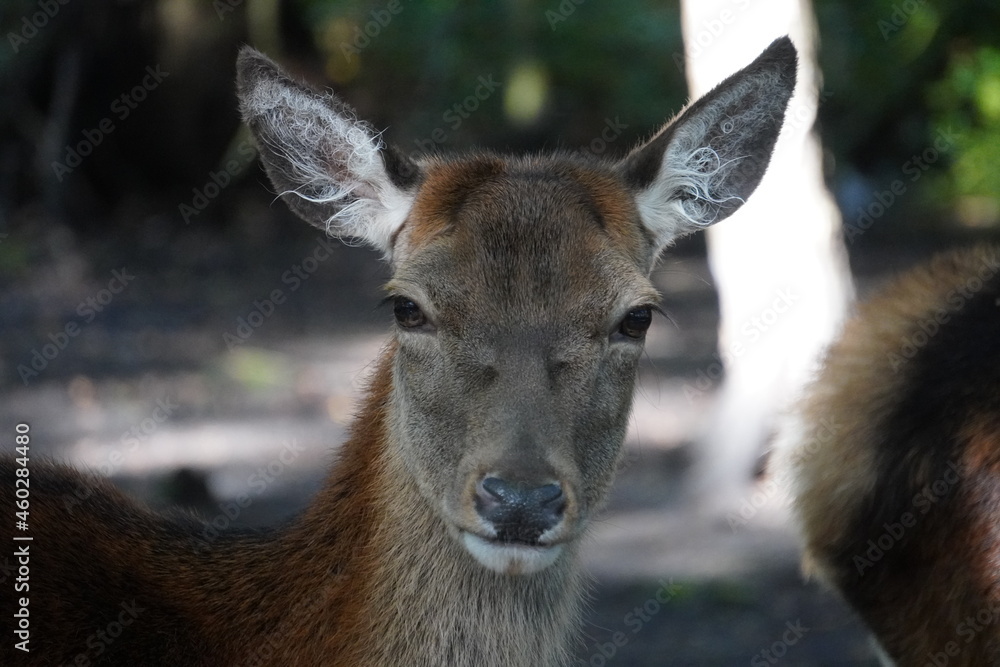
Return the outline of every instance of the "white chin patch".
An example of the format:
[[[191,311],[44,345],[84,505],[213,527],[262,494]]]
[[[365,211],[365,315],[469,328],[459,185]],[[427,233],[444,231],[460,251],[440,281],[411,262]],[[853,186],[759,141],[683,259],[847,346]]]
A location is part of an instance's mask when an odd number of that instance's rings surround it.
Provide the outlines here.
[[[562,545],[548,546],[506,545],[488,541],[473,534],[462,531],[463,543],[468,552],[483,566],[498,573],[512,575],[531,574],[542,570],[553,564],[562,551]]]

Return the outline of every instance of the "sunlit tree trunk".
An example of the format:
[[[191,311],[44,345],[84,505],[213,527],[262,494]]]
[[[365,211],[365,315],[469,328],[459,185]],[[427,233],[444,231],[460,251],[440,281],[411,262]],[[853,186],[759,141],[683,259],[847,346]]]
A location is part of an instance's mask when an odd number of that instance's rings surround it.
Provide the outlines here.
[[[797,394],[840,325],[854,293],[842,237],[840,214],[823,182],[821,145],[813,129],[822,84],[815,59],[815,22],[809,0],[682,0],[685,57],[675,59],[685,65],[691,98],[696,98],[754,58],[775,38],[788,34],[799,49],[798,84],[768,174],[744,208],[709,231],[709,262],[719,293],[721,316],[718,350],[726,369],[714,412],[699,444],[692,480],[697,499],[711,511],[733,511],[745,494],[755,463],[773,433],[776,417]]]

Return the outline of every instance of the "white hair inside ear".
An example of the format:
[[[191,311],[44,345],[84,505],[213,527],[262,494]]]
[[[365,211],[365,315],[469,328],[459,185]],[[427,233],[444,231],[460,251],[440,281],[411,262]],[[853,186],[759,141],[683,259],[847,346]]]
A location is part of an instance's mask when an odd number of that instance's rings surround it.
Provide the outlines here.
[[[390,161],[389,148],[369,125],[357,119],[353,111],[332,94],[320,94],[290,79],[271,60],[251,49],[244,49],[238,61],[238,87],[243,115],[259,144],[262,161],[278,193],[295,212],[312,224],[345,241],[359,240],[390,256],[393,236],[406,219],[412,206],[418,169],[412,162],[397,155]],[[398,173],[390,173],[388,168],[391,161]]]
[[[795,86],[797,61],[794,48],[787,38],[778,39],[752,63],[724,81],[706,95],[690,105],[646,143],[634,151],[619,164],[619,170],[632,189],[643,224],[655,239],[658,252],[676,239],[721,221],[742,206],[756,188],[764,174],[783,122],[785,110]]]

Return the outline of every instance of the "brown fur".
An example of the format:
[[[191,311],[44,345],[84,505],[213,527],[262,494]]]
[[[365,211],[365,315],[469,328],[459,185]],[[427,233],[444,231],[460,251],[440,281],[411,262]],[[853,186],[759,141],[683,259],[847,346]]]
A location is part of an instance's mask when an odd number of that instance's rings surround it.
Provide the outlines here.
[[[200,536],[200,523],[189,517],[173,517],[191,530],[181,537],[177,525],[140,507],[101,478],[84,479],[65,467],[32,462],[30,592],[32,653],[15,652],[7,640],[0,649],[5,664],[48,666],[72,662],[81,653],[97,664],[231,665],[358,664],[343,640],[356,635],[349,625],[363,618],[364,599],[355,594],[372,576],[370,545],[381,507],[362,498],[374,496],[384,474],[384,448],[372,446],[384,441],[385,404],[388,396],[390,353],[375,374],[366,405],[322,492],[308,510],[288,527],[269,535],[224,535],[209,544]],[[142,609],[115,642],[87,638],[116,620],[122,602]],[[0,485],[0,507],[12,508],[12,486]],[[13,598],[4,594],[0,608],[6,620],[13,616]],[[4,481],[14,478],[10,459],[0,459]],[[10,545],[10,522],[5,522],[2,537]],[[90,497],[77,501],[81,484],[86,486]],[[66,559],[73,562],[73,577],[65,577]]]
[[[950,666],[996,664],[1000,659],[1000,509],[1000,313],[1000,249],[985,247],[946,253],[897,280],[863,305],[829,353],[823,370],[801,409],[798,443],[790,458],[796,508],[805,536],[807,567],[841,591],[867,622],[887,653],[901,665],[925,665],[936,655]]]

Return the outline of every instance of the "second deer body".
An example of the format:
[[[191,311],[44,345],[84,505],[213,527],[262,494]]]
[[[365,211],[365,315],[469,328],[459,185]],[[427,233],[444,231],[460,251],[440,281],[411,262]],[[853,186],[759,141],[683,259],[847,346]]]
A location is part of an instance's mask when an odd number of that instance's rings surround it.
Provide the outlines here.
[[[795,442],[784,460],[794,481],[794,501],[804,536],[807,570],[837,589],[858,612],[878,639],[887,663],[903,666],[975,667],[1000,664],[1000,247],[985,246],[946,253],[895,280],[861,308],[828,354],[825,365],[787,433]]]
[[[530,666],[567,664],[572,650],[580,597],[578,540],[607,495],[623,442],[643,340],[659,298],[648,277],[662,249],[674,239],[725,218],[749,197],[765,171],[795,81],[795,50],[785,38],[774,43],[759,59],[695,103],[644,145],[616,164],[572,155],[503,158],[488,154],[413,162],[382,143],[342,102],[293,81],[262,55],[246,49],[238,60],[241,107],[275,188],[300,216],[333,234],[362,240],[384,253],[393,268],[387,290],[396,318],[392,340],[379,361],[353,430],[317,499],[290,526],[269,532],[224,534],[210,544],[199,538],[202,525],[191,517],[160,517],[135,504],[105,482],[85,479],[70,468],[38,465],[32,475],[32,652],[0,647],[4,664],[239,665],[409,665]],[[69,515],[62,499],[84,483],[90,496]],[[4,509],[12,503],[10,461],[2,462]],[[93,636],[99,629],[128,620],[111,643]],[[10,620],[13,604],[5,594],[0,612]]]

